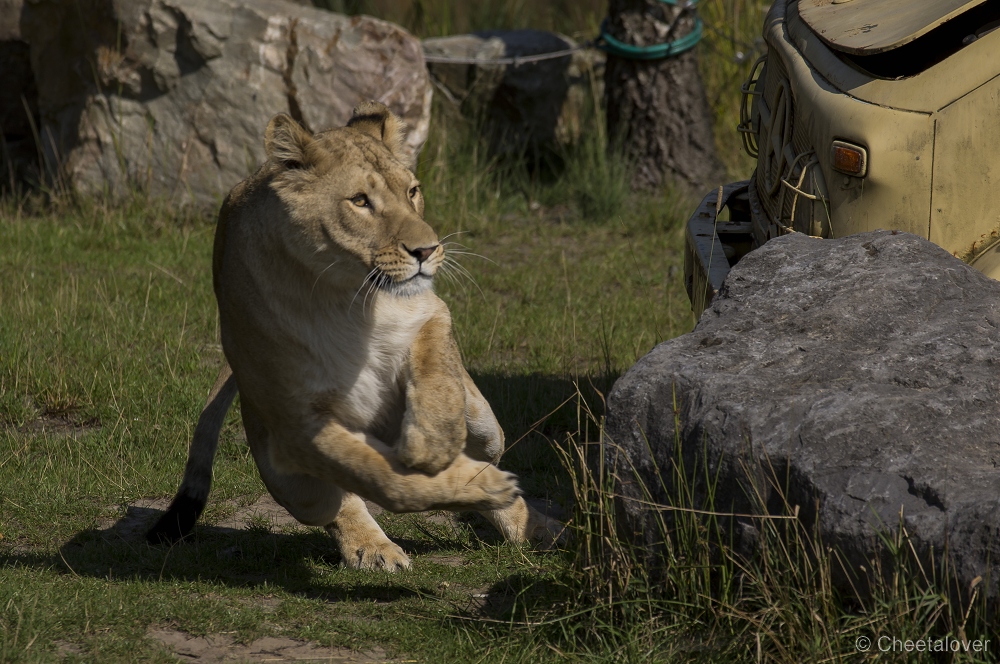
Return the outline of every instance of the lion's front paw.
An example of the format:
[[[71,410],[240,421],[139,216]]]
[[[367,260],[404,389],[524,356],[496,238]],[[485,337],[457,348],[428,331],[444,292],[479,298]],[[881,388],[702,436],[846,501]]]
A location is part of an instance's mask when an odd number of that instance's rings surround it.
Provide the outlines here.
[[[502,509],[511,505],[520,496],[516,475],[501,470],[492,464],[475,461],[463,455],[447,471],[454,474],[456,497],[460,499],[455,507],[459,509],[492,510]]]

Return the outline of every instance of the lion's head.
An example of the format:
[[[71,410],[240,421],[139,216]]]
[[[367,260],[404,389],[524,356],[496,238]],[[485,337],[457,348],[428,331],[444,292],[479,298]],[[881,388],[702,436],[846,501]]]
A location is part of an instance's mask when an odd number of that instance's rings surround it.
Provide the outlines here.
[[[265,133],[265,150],[275,169],[271,184],[291,218],[289,244],[301,261],[317,272],[359,289],[367,283],[394,295],[412,295],[428,289],[437,270],[444,260],[444,251],[433,229],[423,220],[424,204],[419,182],[404,163],[403,142],[405,125],[382,104],[374,101],[357,106],[347,126],[312,135],[284,113],[272,119]]]

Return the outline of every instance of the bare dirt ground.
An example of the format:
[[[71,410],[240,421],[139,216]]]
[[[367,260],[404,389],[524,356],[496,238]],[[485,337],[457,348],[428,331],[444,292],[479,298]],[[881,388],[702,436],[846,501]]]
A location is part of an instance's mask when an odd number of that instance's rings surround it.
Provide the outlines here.
[[[254,501],[241,506],[245,501],[229,501],[230,514],[210,523],[215,529],[223,531],[229,530],[236,531],[264,526],[276,532],[287,532],[304,531],[310,529],[297,521],[267,493]],[[109,536],[116,536],[129,541],[141,539],[159,516],[169,508],[171,498],[145,498],[136,500],[127,506],[124,516],[117,518],[109,516],[97,521],[97,528]],[[456,514],[441,512],[412,515],[437,526],[454,527],[457,522]],[[382,507],[369,501],[365,501],[370,513],[376,517],[384,511]],[[109,506],[109,512],[121,508]],[[443,562],[446,557],[436,562]]]
[[[162,644],[180,661],[206,663],[231,662],[321,662],[333,664],[365,664],[377,662],[392,662],[381,649],[359,652],[344,648],[329,647],[296,639],[276,637],[265,637],[246,644],[237,643],[231,635],[225,633],[196,636],[164,626],[150,626],[146,633],[149,638]],[[264,523],[277,531],[287,532],[307,529],[293,518],[267,493],[250,504],[238,508],[228,516],[216,521],[213,527],[224,530],[244,530]],[[107,518],[98,521],[97,527],[111,537],[119,537],[126,540],[141,540],[156,518],[169,507],[171,498],[138,499],[129,505],[124,516],[119,519]],[[371,505],[374,513],[382,510],[376,505]]]
[[[45,434],[77,438],[87,433],[99,430],[101,426],[95,421],[79,421],[66,414],[44,414],[34,419],[29,421],[22,426],[16,429],[17,433],[24,435],[34,435]],[[38,410],[33,401],[28,400],[30,407]]]
[[[321,662],[333,664],[362,664],[400,661],[387,659],[384,652],[378,649],[365,652],[358,652],[342,648],[323,647],[316,644],[294,639],[274,637],[265,637],[248,644],[238,644],[228,634],[217,634],[200,637],[190,635],[183,632],[166,628],[151,627],[147,632],[148,637],[160,643],[172,652],[180,661],[206,663],[229,662]]]
[[[162,625],[151,625],[145,633],[149,638],[160,643],[181,662],[328,662],[338,664],[357,664],[375,662],[402,662],[414,660],[388,659],[384,651],[377,648],[361,652],[327,646],[291,638],[265,637],[247,644],[237,642],[231,635],[224,633],[197,636]],[[212,529],[239,531],[263,526],[275,532],[289,533],[308,529],[293,518],[267,493],[251,502],[246,499],[231,501],[222,507],[222,512],[229,515],[209,521]],[[169,506],[171,498],[147,498],[134,501],[126,507],[123,517],[119,506],[109,507],[108,516],[97,521],[96,527],[105,538],[120,538],[127,541],[142,541],[147,530]],[[470,589],[467,608],[475,612],[494,608],[509,599],[489,596],[489,588]],[[458,515],[444,511],[423,514],[413,514],[411,518],[423,520],[428,528],[458,528]],[[443,553],[426,555],[428,562],[458,567],[466,564],[463,556]],[[374,503],[367,503],[371,513],[376,516],[384,510]],[[76,652],[72,643],[60,649],[66,655]]]

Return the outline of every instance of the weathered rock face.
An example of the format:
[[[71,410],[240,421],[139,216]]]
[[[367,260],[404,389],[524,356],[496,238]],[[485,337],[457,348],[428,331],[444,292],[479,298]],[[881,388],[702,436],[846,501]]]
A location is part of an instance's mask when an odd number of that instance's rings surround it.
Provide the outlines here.
[[[520,152],[526,148],[534,152],[572,143],[579,139],[588,108],[603,95],[602,78],[604,56],[596,50],[580,50],[564,56],[535,62],[499,64],[489,62],[496,59],[524,57],[567,50],[577,46],[573,39],[550,32],[527,30],[493,31],[423,40],[423,45],[431,74],[449,99],[459,107],[465,116],[481,122],[493,140],[494,151],[503,154]],[[434,62],[438,57],[483,61],[451,63]]]
[[[345,124],[355,104],[372,98],[384,102],[411,127],[406,144],[414,158],[427,136],[432,91],[418,40],[390,23],[366,17],[351,18],[279,0],[86,0],[67,4],[61,0],[35,0],[26,4],[21,20],[22,36],[31,45],[31,61],[38,88],[44,147],[53,163],[57,163],[73,185],[85,191],[119,190],[137,185],[180,202],[214,203],[263,159],[262,135],[268,120],[278,112],[287,112],[314,131]]]
[[[719,473],[715,510],[742,513],[755,508],[750,485],[761,489],[764,507],[774,514],[782,511],[781,493],[852,566],[867,565],[878,550],[874,529],[895,529],[901,520],[921,555],[934,548],[939,560],[946,543],[960,584],[965,588],[977,575],[989,580],[984,592],[997,597],[1000,562],[1000,286],[931,243],[912,235],[879,231],[836,240],[816,240],[797,234],[775,239],[745,257],[731,271],[720,293],[693,332],[658,346],[617,382],[608,399],[607,435],[616,445],[605,447],[605,462],[617,465],[621,494],[639,498],[638,485],[624,462],[629,459],[658,502],[666,499],[653,467],[655,462],[669,483],[677,440],[685,466]],[[643,528],[645,507],[627,498],[621,502],[633,528]],[[752,549],[755,529],[751,519],[736,526],[737,548]]]

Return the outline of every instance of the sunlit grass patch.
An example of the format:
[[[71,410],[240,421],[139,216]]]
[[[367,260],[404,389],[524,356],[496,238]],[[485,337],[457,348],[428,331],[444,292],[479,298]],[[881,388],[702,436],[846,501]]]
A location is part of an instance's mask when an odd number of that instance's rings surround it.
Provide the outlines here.
[[[212,217],[174,213],[154,203],[121,205],[91,201],[5,201],[0,224],[0,422],[0,660],[31,661],[77,652],[102,661],[169,660],[169,655],[147,630],[160,628],[192,635],[228,634],[242,644],[267,635],[283,635],[316,643],[458,658],[481,656],[481,639],[470,626],[506,624],[512,615],[524,621],[556,597],[571,597],[563,558],[506,544],[474,517],[443,523],[411,515],[379,515],[388,534],[414,555],[414,571],[394,576],[341,569],[333,543],[321,530],[286,531],[250,514],[239,531],[220,528],[264,492],[245,443],[235,407],[222,434],[212,496],[194,542],[166,549],[146,546],[140,521],[124,529],[129,518],[155,515],[179,482],[194,422],[222,360],[209,266],[213,231]],[[455,257],[467,271],[439,281],[438,290],[451,307],[466,363],[497,413],[512,445],[502,464],[520,474],[526,493],[571,511],[569,481],[549,440],[574,421],[576,382],[601,390],[657,342],[688,329],[692,321],[679,281],[680,206],[665,198],[629,198],[614,215],[585,220],[557,183],[536,184],[483,164],[441,178],[425,177],[431,220],[443,236],[455,232]],[[467,198],[473,180],[499,186],[500,195]],[[513,631],[490,659],[501,659],[524,639]]]
[[[788,510],[760,519],[760,546],[752,557],[734,552],[727,514],[691,488],[695,479],[710,487],[712,480],[675,466],[659,469],[672,488],[649,534],[656,548],[623,537],[613,483],[595,459],[604,444],[603,400],[617,377],[658,343],[689,331],[695,323],[682,284],[683,224],[693,205],[674,191],[631,194],[626,166],[608,154],[598,102],[582,140],[546,166],[493,157],[474,125],[439,103],[418,169],[427,198],[427,215],[455,260],[435,286],[451,309],[464,360],[506,430],[508,447],[500,465],[517,473],[527,497],[546,501],[569,521],[570,537],[562,551],[543,553],[505,543],[476,516],[378,514],[377,520],[413,557],[413,570],[393,575],[343,569],[330,538],[319,529],[282,526],[249,510],[264,492],[242,434],[237,403],[223,429],[211,499],[192,542],[168,548],[146,546],[142,520],[155,517],[178,485],[194,423],[222,360],[210,273],[213,215],[173,210],[138,193],[114,203],[62,194],[0,200],[0,661],[177,661],[149,629],[219,636],[244,644],[269,635],[381,653],[397,661],[549,662],[725,662],[860,661],[855,638],[882,633],[905,638],[948,634],[1000,638],[979,593],[958,602],[947,580],[915,565],[904,530],[885,536],[885,555],[872,569],[867,592],[852,596],[834,582],[839,558]],[[725,161],[736,174],[752,163],[735,153],[736,88],[749,62],[737,62],[759,32],[763,4],[707,0],[698,6],[711,27],[700,55]],[[607,9],[601,2],[447,4],[420,2],[422,15],[395,17],[423,35],[496,27],[542,27],[588,38]],[[394,8],[375,1],[340,4],[375,12]]]

